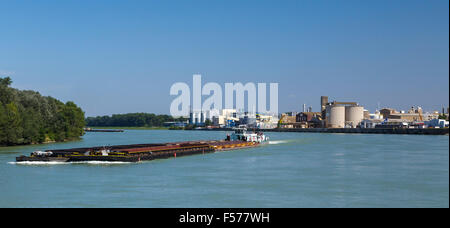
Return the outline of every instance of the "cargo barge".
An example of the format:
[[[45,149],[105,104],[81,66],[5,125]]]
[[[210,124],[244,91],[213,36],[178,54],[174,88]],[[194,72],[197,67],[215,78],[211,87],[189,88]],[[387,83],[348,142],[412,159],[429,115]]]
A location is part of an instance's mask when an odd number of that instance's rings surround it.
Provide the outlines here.
[[[126,130],[120,129],[97,129],[85,128],[84,131],[87,132],[123,132]]]
[[[31,153],[30,156],[21,156],[16,158],[17,162],[41,161],[42,162],[72,162],[95,161],[120,162],[136,162],[182,156],[198,154],[212,153],[219,151],[233,150],[256,147],[268,142],[268,138],[262,133],[253,132],[249,134],[245,129],[239,128],[231,135],[227,135],[227,139],[223,140],[191,141],[150,144],[144,144],[122,145],[111,146],[64,149],[55,150],[37,151]]]

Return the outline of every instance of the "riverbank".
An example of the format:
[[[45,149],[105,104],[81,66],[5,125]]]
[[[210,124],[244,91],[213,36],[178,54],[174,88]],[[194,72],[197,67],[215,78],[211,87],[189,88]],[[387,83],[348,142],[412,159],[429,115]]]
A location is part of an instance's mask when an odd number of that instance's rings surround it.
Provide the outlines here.
[[[258,129],[259,131],[270,132],[291,132],[314,133],[337,133],[360,134],[404,134],[427,135],[449,135],[449,128],[427,128],[423,129],[403,128],[392,128],[388,129],[378,128],[277,128],[275,129]],[[215,128],[213,129],[200,129],[207,131],[234,131],[230,128]]]
[[[78,137],[74,137],[56,141],[57,140],[48,140],[41,142],[24,143],[20,144],[9,144],[11,145],[0,144],[0,148],[4,148],[20,146],[35,146],[52,144],[59,143],[69,142],[73,142],[78,141],[82,139],[82,136]]]

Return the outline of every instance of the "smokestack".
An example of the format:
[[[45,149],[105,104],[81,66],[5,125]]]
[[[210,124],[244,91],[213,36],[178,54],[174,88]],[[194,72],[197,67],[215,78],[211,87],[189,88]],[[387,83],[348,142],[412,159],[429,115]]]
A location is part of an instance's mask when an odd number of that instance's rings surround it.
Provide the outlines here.
[[[327,103],[328,103],[328,96],[321,96],[321,110],[322,112],[325,111]]]
[[[303,112],[306,112],[306,104],[303,104]]]
[[[321,112],[322,120],[326,120],[326,106],[328,103],[328,96],[321,96]],[[325,124],[325,122],[322,123]]]

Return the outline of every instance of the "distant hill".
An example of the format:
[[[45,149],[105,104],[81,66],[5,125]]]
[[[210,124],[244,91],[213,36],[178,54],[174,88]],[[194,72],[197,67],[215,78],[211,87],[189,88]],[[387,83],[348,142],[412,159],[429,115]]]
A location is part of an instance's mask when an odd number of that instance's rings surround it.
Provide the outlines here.
[[[75,103],[71,102],[64,103],[54,98],[47,96],[41,96],[38,92],[27,90],[23,91],[16,89],[10,87],[12,82],[11,78],[7,77],[5,78],[0,78],[0,145],[6,146],[31,144],[58,141],[63,141],[80,137],[84,134],[84,129],[85,123],[84,112]]]

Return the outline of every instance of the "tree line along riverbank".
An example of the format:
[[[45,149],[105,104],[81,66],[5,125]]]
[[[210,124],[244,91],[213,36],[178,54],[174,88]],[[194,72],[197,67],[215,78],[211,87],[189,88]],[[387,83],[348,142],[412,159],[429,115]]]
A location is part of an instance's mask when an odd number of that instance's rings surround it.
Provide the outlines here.
[[[115,114],[111,116],[104,116],[90,117],[86,118],[86,126],[91,127],[114,128],[126,128],[130,129],[134,128],[147,129],[157,129],[166,128],[164,125],[165,122],[176,122],[185,121],[187,118],[175,118],[169,115],[159,115],[151,113],[130,113],[126,114]]]
[[[50,96],[42,96],[39,92],[28,90],[19,90],[11,87],[12,81],[10,77],[0,78],[0,146],[23,145],[62,141],[78,138],[84,134],[85,119],[83,110],[77,106],[74,102],[68,102],[64,103]]]

